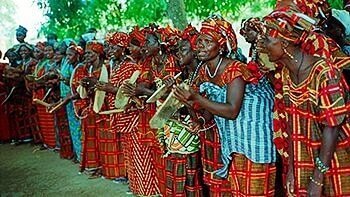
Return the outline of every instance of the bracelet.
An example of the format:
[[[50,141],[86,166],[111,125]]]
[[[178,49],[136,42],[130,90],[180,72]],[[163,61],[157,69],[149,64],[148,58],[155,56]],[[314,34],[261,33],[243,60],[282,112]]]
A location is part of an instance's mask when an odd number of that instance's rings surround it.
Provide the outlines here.
[[[315,162],[317,168],[321,173],[325,174],[329,169],[329,167],[324,164],[319,157],[316,157]]]
[[[202,125],[205,125],[206,122],[204,117],[203,116],[199,116],[198,119],[198,120],[202,120],[203,121]]]
[[[312,182],[318,186],[321,186],[321,188],[324,184],[317,181],[311,176],[310,177],[311,182]]]

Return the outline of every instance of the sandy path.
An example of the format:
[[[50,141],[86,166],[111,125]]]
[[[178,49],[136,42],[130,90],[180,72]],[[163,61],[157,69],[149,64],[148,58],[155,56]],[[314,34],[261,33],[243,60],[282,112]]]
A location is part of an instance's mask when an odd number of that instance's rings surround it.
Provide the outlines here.
[[[78,175],[78,165],[71,162],[72,161],[60,159],[58,154],[56,153],[45,150],[41,151],[35,151],[39,147],[27,144],[16,146],[5,144],[0,144],[0,196],[69,196],[131,196],[124,193],[127,191],[127,186],[113,183],[112,181],[100,179],[90,179],[85,175]]]

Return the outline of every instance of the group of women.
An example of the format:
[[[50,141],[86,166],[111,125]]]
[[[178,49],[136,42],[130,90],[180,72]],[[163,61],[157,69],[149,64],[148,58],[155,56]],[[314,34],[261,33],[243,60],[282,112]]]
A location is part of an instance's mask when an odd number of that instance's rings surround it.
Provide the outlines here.
[[[138,196],[339,196],[350,196],[350,118],[349,85],[345,77],[350,64],[345,37],[334,37],[327,35],[329,20],[337,19],[325,1],[278,1],[274,11],[262,19],[251,18],[243,22],[240,32],[251,45],[251,59],[247,64],[238,52],[236,35],[230,23],[216,14],[204,20],[199,31],[190,25],[182,31],[168,27],[159,27],[153,24],[141,29],[136,27],[129,33],[118,32],[107,34],[104,43],[94,40],[88,41],[84,49],[67,39],[58,46],[46,43],[28,44],[19,36],[26,32],[20,27],[17,32],[19,44],[5,53],[11,63],[2,66],[3,110],[1,116],[9,120],[9,132],[1,135],[19,142],[32,141],[43,144],[45,148],[59,150],[61,158],[73,159],[80,163],[80,171],[93,178],[101,176],[119,183],[128,182],[131,192]],[[348,27],[340,27],[345,33]],[[346,15],[347,11],[339,11]]]

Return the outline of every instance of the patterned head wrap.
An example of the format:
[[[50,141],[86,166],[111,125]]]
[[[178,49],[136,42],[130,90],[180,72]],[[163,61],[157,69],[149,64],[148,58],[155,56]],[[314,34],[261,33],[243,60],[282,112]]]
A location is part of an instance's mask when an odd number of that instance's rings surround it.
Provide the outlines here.
[[[285,1],[290,3],[288,4],[290,5],[285,5],[282,3],[286,0],[277,0],[276,4],[276,8],[279,9],[282,7],[288,6],[287,10],[288,9],[289,9],[300,12],[307,15],[307,16],[315,18],[320,17],[324,19],[326,18],[325,14],[324,13],[329,11],[330,7],[329,2],[328,4],[327,0],[297,0]]]
[[[261,35],[265,33],[266,32],[266,28],[263,22],[257,17],[253,17],[246,20],[243,20],[241,25],[240,34],[244,37],[246,37],[247,29],[248,27],[252,29],[257,32],[257,33]]]
[[[73,44],[74,45],[71,45],[67,48],[74,51],[79,55],[81,56],[85,53],[84,52],[83,48],[77,45]]]
[[[344,26],[345,32],[345,37],[349,37],[350,35],[350,15],[348,11],[344,10],[342,10],[332,9],[332,16],[336,19]]]
[[[307,53],[315,56],[322,57],[328,59],[332,57],[332,52],[336,49],[330,45],[334,42],[325,36],[314,31],[314,26],[311,20],[313,20],[304,14],[291,11],[276,10],[269,15],[264,18],[268,30],[267,32],[269,36],[274,37],[278,37],[290,41],[296,45],[300,45],[302,50]]]
[[[195,49],[196,47],[196,41],[198,37],[199,33],[196,28],[195,28],[191,25],[189,24],[183,31],[181,37],[184,40],[188,40],[190,43],[192,49]]]
[[[122,47],[125,48],[128,46],[129,42],[129,38],[128,34],[127,34],[123,32],[115,32],[114,34],[110,35],[111,36],[107,38],[107,42],[112,45],[117,45]]]
[[[130,41],[134,40],[138,41],[140,47],[144,46],[146,41],[145,31],[144,30],[140,30],[138,26],[135,26],[132,32],[130,32],[129,37]]]
[[[86,46],[86,50],[91,50],[99,54],[99,55],[103,55],[104,53],[104,48],[103,44],[97,41],[94,40],[92,41],[87,42]]]
[[[24,27],[20,25],[19,26],[16,30],[16,33],[19,34],[26,36],[28,30]]]
[[[158,28],[155,32],[157,36],[161,43],[167,47],[175,46],[176,45],[178,40],[179,40],[180,34],[179,30],[172,28],[168,25],[167,27],[163,28]]]
[[[231,24],[224,19],[220,16],[215,15],[208,18],[202,22],[202,26],[200,30],[200,34],[205,34],[210,36],[215,39],[226,52],[228,52],[228,56],[233,51],[235,52],[237,49],[237,41],[236,36],[233,29],[232,28]]]

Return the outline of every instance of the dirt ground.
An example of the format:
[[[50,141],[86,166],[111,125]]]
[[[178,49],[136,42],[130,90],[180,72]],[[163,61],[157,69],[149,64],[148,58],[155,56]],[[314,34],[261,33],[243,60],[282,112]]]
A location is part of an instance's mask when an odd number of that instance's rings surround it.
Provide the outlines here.
[[[88,179],[88,176],[82,174],[78,174],[78,164],[73,164],[70,160],[59,159],[59,154],[51,151],[43,150],[38,150],[40,147],[27,144],[16,146],[8,144],[0,144],[0,196],[57,196],[118,196],[116,197],[132,196],[126,194],[127,189],[127,185],[116,184],[109,180],[105,180],[101,178],[93,179]]]

